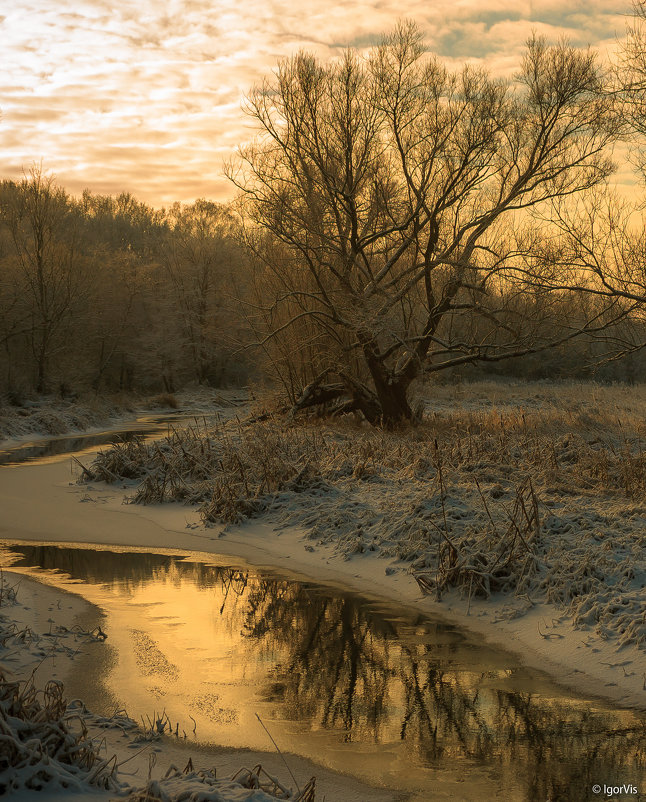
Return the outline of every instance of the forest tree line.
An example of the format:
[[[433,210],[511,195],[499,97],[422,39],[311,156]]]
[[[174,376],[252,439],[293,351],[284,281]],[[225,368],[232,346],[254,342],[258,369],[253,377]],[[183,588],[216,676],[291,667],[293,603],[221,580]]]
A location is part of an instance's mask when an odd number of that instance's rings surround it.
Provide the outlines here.
[[[217,385],[246,382],[249,361],[236,353],[242,341],[243,318],[236,310],[237,284],[244,280],[243,253],[235,235],[236,222],[225,206],[203,200],[188,205],[174,204],[169,210],[157,210],[124,193],[116,197],[85,192],[75,199],[40,169],[34,169],[20,182],[3,181],[0,187],[0,384],[6,393],[17,397],[34,392],[65,394],[83,391],[174,391],[190,383]]]
[[[226,169],[239,197],[228,206],[204,200],[157,210],[126,194],[115,197],[86,193],[74,199],[39,167],[19,181],[0,184],[0,386],[6,394],[176,390],[190,384],[242,384],[264,378],[278,385],[297,409],[333,404],[338,411],[358,411],[373,423],[412,419],[411,390],[428,378],[501,374],[537,378],[594,377],[604,380],[640,380],[644,364],[646,286],[644,225],[634,220],[639,204],[619,200],[611,187],[617,153],[640,155],[646,129],[642,107],[646,70],[642,6],[638,6],[619,64],[604,68],[593,52],[531,38],[517,76],[505,82],[472,65],[453,72],[427,51],[414,24],[402,23],[367,55],[350,49],[336,61],[322,63],[305,52],[282,62],[274,75],[246,97],[246,108],[258,137],[240,149]]]
[[[6,400],[26,398],[35,392],[65,396],[85,392],[172,392],[192,384],[216,386],[243,385],[260,378],[283,387],[292,403],[316,376],[322,360],[329,358],[331,347],[317,348],[305,320],[281,331],[259,302],[275,293],[266,267],[247,247],[239,221],[227,206],[203,200],[187,205],[177,203],[168,210],[156,210],[125,193],[115,197],[84,192],[81,198],[74,198],[38,168],[21,182],[3,181],[0,186],[0,388]],[[617,352],[617,343],[638,342],[646,335],[638,321],[622,320],[598,337],[579,338],[542,352],[490,365],[453,367],[444,378],[503,376],[531,378],[596,378],[607,382],[640,380],[644,363],[641,353],[629,352],[619,360],[606,359]],[[547,339],[579,309],[581,320],[592,316],[576,292],[552,293],[549,316],[543,304],[540,321]],[[506,310],[506,324],[536,319],[540,296],[508,286],[497,300]],[[487,336],[484,329],[476,335],[477,319],[466,317],[452,322],[453,336],[462,339]],[[262,341],[273,324],[277,333],[268,340]],[[588,299],[598,312],[602,313],[603,303]],[[286,257],[274,254],[275,265]]]

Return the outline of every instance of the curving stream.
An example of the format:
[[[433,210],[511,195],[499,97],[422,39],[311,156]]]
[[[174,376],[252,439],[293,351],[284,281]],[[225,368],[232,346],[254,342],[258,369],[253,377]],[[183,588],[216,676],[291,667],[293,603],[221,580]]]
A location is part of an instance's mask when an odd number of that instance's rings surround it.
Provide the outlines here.
[[[593,800],[592,785],[634,785],[646,792],[646,714],[578,696],[456,627],[392,607],[386,603],[333,589],[288,574],[258,570],[210,554],[4,542],[0,549],[0,564],[80,594],[106,612],[107,645],[94,647],[69,682],[68,693],[85,699],[97,712],[109,713],[122,706],[135,718],[163,710],[187,737],[208,745],[272,749],[255,715],[259,715],[284,752],[293,752],[375,785],[399,790],[412,802],[440,799],[573,800]]]
[[[94,451],[100,446],[112,444],[117,439],[126,441],[138,437],[152,438],[165,431],[168,426],[180,423],[184,420],[193,416],[180,413],[169,415],[152,415],[142,416],[131,424],[117,429],[35,438],[19,441],[7,447],[0,446],[0,466],[9,467],[31,462],[44,463],[58,460],[72,454],[77,456]]]

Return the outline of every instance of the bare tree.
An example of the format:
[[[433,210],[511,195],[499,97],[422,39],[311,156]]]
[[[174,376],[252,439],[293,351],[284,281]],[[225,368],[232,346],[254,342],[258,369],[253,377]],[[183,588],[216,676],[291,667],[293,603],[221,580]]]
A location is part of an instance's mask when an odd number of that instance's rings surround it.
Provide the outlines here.
[[[33,167],[26,178],[19,184],[4,182],[0,198],[0,218],[9,232],[19,273],[21,274],[29,323],[29,336],[36,369],[36,390],[43,393],[48,387],[50,361],[54,350],[60,343],[60,336],[65,325],[69,321],[73,305],[78,298],[82,281],[83,257],[79,247],[78,233],[68,196],[62,188],[56,186],[53,177],[45,175],[40,167]]]
[[[162,311],[163,300],[154,277],[160,245],[168,231],[164,213],[138,201],[127,192],[115,197],[95,194],[86,189],[77,205],[83,221],[85,253],[91,255],[92,263],[89,306],[80,316],[85,330],[86,366],[92,388],[98,393],[105,385],[129,389],[141,379],[151,386],[164,382],[164,375],[159,376],[157,353],[163,346],[163,332],[172,338],[176,333],[175,321],[177,317],[170,304]]]
[[[622,102],[622,115],[628,127],[629,135],[633,145],[633,154],[636,164],[642,175],[646,178],[646,151],[645,147],[646,127],[646,2],[642,0],[633,0],[633,18],[627,29],[627,35],[620,49],[615,75],[616,81],[615,91]]]
[[[591,343],[595,344],[590,364],[600,365],[646,347],[646,228],[642,214],[632,201],[622,198],[608,186],[601,185],[578,199],[578,203],[568,203],[561,200],[554,202],[543,220],[537,218],[533,235],[533,248],[515,266],[526,286],[548,290],[551,294],[568,295],[580,307],[596,311],[596,320],[605,324],[587,328]]]
[[[638,193],[631,199],[623,198],[604,181],[574,200],[554,197],[542,216],[536,215],[537,224],[533,233],[534,248],[522,261],[526,282],[559,292],[577,292],[597,299],[598,304],[613,305],[615,314],[621,313],[622,325],[600,335],[608,347],[604,356],[614,358],[644,347],[644,328],[646,324],[646,227]],[[646,1],[634,0],[632,20],[615,65],[614,84],[608,88],[610,100],[617,103],[622,122],[621,137],[630,145],[637,169],[646,177]]]
[[[551,48],[540,38],[531,38],[516,82],[499,81],[471,65],[454,75],[424,50],[419,33],[412,24],[403,24],[365,59],[348,50],[340,60],[324,65],[304,52],[280,65],[275,77],[250,94],[246,109],[260,131],[257,142],[242,148],[227,172],[242,194],[250,241],[272,285],[271,295],[258,304],[258,317],[270,323],[261,341],[266,343],[306,324],[307,338],[292,340],[293,353],[301,346],[317,352],[317,373],[298,406],[342,396],[350,399],[344,408],[360,409],[369,420],[390,425],[412,417],[408,388],[420,375],[462,364],[498,360],[533,352],[575,335],[567,326],[559,332],[529,323],[517,301],[522,290],[509,267],[528,241],[517,234],[529,209],[588,190],[612,172],[606,149],[618,132],[594,56],[562,43]],[[278,242],[282,258],[275,259]]]
[[[0,185],[0,395],[17,398],[33,390],[81,391],[90,387],[97,393],[110,389],[172,390],[194,380],[214,382],[243,379],[249,363],[233,359],[232,343],[238,339],[242,318],[229,302],[234,273],[242,273],[243,252],[232,232],[236,222],[224,207],[202,200],[188,206],[174,205],[170,211],[154,209],[125,192],[115,197],[84,192],[80,198],[72,198],[37,167],[20,182],[4,181]]]
[[[228,292],[227,279],[234,257],[233,238],[235,220],[226,207],[201,199],[190,205],[174,204],[168,215],[169,232],[161,247],[161,259],[172,288],[172,294],[181,318],[181,328],[186,354],[191,365],[194,380],[204,384],[217,379],[227,349],[223,342],[227,335],[225,322],[228,315],[225,300]]]

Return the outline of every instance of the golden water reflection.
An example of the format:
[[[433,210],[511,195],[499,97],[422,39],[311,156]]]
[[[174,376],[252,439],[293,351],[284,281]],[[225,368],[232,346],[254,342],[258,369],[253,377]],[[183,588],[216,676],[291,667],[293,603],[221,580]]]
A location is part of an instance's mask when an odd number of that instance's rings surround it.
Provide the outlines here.
[[[194,719],[198,740],[219,745],[271,749],[267,736],[256,719],[258,713],[282,748],[377,784],[412,792],[425,799],[423,791],[449,776],[457,782],[486,776],[487,791],[455,798],[505,798],[509,800],[589,800],[593,784],[634,785],[646,792],[646,717],[572,695],[543,676],[522,667],[514,657],[487,647],[457,628],[425,618],[403,614],[381,603],[259,571],[206,563],[192,556],[12,544],[1,558],[20,570],[45,569],[47,580],[60,584],[76,582],[75,590],[106,609],[109,640],[117,656],[106,682],[110,698],[136,717],[163,710],[191,738]]]

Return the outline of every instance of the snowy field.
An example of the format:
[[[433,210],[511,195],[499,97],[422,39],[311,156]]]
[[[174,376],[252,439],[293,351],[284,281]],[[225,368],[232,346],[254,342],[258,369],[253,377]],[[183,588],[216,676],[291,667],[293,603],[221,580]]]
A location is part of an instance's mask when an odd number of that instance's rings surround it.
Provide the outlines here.
[[[573,688],[611,699],[624,707],[646,708],[646,568],[644,537],[646,526],[646,393],[643,387],[483,383],[437,388],[425,398],[425,421],[415,429],[389,433],[369,429],[351,420],[284,419],[259,406],[235,416],[218,414],[178,429],[154,444],[127,443],[105,451],[93,462],[84,458],[85,472],[67,462],[0,469],[0,538],[180,549],[238,556],[255,565],[283,568],[390,600],[467,626]]]

